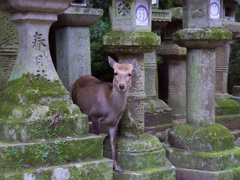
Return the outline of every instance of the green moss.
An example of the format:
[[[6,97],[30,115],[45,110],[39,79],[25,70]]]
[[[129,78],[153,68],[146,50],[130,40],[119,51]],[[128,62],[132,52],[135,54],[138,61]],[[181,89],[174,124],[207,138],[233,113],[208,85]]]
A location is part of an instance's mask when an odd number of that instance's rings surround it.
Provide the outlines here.
[[[175,40],[222,40],[226,39],[227,40],[231,40],[233,36],[232,32],[227,30],[225,30],[221,28],[203,28],[201,29],[191,29],[193,30],[185,29],[181,30],[174,33],[173,36]]]
[[[63,98],[69,94],[60,81],[52,81],[54,82],[49,81],[43,77],[37,77],[32,74],[27,73],[29,74],[23,74],[21,78],[10,81],[3,89],[0,93],[0,102],[4,102],[5,101],[15,103],[34,103],[38,102],[43,101],[43,98],[46,98],[46,100],[53,98],[58,98],[62,99]]]
[[[228,100],[224,100],[218,101],[216,103],[216,115],[223,115],[238,114],[239,112],[239,106],[238,102],[230,99],[226,99]]]
[[[148,30],[143,30],[139,31],[132,32],[116,31],[112,31],[104,35],[104,45],[107,46],[117,46],[123,48],[131,45],[132,46],[139,46],[143,48],[151,48],[151,47],[159,45],[160,41],[160,37],[155,34],[151,32],[148,32]]]
[[[168,157],[175,167],[179,167],[183,168],[201,170],[206,170],[206,166],[208,171],[217,171],[224,170],[236,167],[238,167],[240,162],[240,148],[238,147],[234,147],[233,149],[217,152],[198,152],[182,150],[166,147],[169,155]]]
[[[0,163],[0,173],[15,171],[29,167],[38,167],[45,164],[52,165],[57,165],[69,162],[75,162],[79,161],[80,162],[92,159],[98,159],[102,157],[103,150],[102,145],[102,138],[94,136],[95,137],[87,136],[89,137],[84,136],[86,137],[75,139],[58,140],[52,141],[48,141],[40,143],[36,143],[21,145],[15,144],[17,145],[7,145],[0,148],[0,152],[2,160]]]
[[[172,11],[172,19],[177,19],[180,20],[178,19],[182,20],[183,16],[183,8],[181,7],[176,7],[178,8],[173,8],[169,9]]]
[[[174,147],[181,149],[186,149],[194,151],[201,151],[205,152],[220,151],[231,149],[234,147],[234,136],[230,133],[228,129],[223,126],[219,124],[210,125],[206,126],[193,126],[186,124],[182,125],[178,125],[173,128],[169,131],[169,143]]]

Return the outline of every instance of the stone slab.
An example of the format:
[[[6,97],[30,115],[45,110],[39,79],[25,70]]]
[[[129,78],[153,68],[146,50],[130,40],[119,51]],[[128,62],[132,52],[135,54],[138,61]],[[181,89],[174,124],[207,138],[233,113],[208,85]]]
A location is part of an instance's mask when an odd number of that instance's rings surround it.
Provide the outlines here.
[[[236,114],[237,115],[229,115],[217,116],[215,117],[216,123],[222,124],[222,125],[226,127],[230,130],[236,129],[240,129],[240,115]]]
[[[173,180],[177,179],[175,177],[175,167],[173,166],[167,166],[163,167],[158,167],[144,170],[140,171],[126,171],[120,174],[115,172],[113,174],[113,179],[116,180],[128,180],[132,179],[137,180]]]
[[[186,151],[178,149],[173,148],[166,145],[165,147],[166,151],[167,157],[172,164],[177,168],[182,168],[199,170],[206,171],[218,171],[227,169],[231,168],[235,168],[240,166],[240,148],[236,147],[230,150],[223,151],[217,152],[202,152]]]
[[[57,166],[53,166],[45,168],[33,169],[29,170],[10,173],[2,174],[0,178],[4,178],[6,180],[16,179],[20,179],[35,180],[35,179],[42,180],[52,179],[53,180],[77,179],[92,180],[92,179],[103,180],[112,180],[113,176],[112,166],[113,166],[112,160],[106,159],[107,158],[103,158],[99,160],[94,160],[86,162],[73,163],[64,165]]]
[[[165,129],[170,129],[171,128],[175,125],[177,124],[173,123],[166,123],[168,124],[154,126],[150,127],[145,127],[145,132],[148,132],[146,133],[151,132],[156,132],[154,133],[158,132],[161,132],[167,130]]]
[[[176,180],[193,180],[193,176],[194,178],[194,180],[234,180],[234,174],[232,170],[216,171],[212,172],[208,171],[202,171],[198,170],[186,169],[177,168],[176,171]]]
[[[46,138],[63,137],[87,134],[89,129],[89,124],[87,116],[82,114],[81,113],[76,105],[71,104],[71,102],[52,102],[49,104],[42,105],[38,104],[33,104],[29,105],[25,104],[11,104],[5,103],[0,106],[0,112],[2,112],[0,115],[0,140],[9,142],[14,141],[18,141],[25,142],[30,140]],[[59,117],[54,119],[56,120],[55,124],[51,126],[53,116],[57,113],[59,113]]]
[[[227,128],[219,124],[210,125],[206,126],[193,126],[186,124],[181,124],[183,125],[178,125],[169,130],[168,134],[168,138],[169,144],[173,147],[180,149],[183,149],[187,151],[206,152],[211,152],[215,151],[215,152],[227,150],[234,148],[234,137],[229,131]]]
[[[171,112],[167,112],[153,113],[145,112],[145,127],[150,127],[160,125],[169,124],[173,122],[172,114]]]
[[[84,161],[91,159],[98,159],[102,158],[103,148],[103,140],[101,136],[91,135],[87,135],[77,138],[52,139],[47,141],[39,140],[34,142],[22,143],[8,143],[0,142],[0,173],[11,172],[31,167],[32,168],[39,168],[47,164],[52,165],[65,164],[69,162]]]

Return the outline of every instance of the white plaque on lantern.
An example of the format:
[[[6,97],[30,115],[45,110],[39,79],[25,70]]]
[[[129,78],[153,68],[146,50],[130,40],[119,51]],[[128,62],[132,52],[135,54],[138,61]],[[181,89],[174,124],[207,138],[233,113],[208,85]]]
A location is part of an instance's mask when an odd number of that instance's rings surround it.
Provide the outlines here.
[[[149,12],[148,1],[137,1],[136,4],[136,25],[139,26],[148,26],[149,20]]]
[[[220,19],[220,0],[211,0],[210,7],[210,19]]]

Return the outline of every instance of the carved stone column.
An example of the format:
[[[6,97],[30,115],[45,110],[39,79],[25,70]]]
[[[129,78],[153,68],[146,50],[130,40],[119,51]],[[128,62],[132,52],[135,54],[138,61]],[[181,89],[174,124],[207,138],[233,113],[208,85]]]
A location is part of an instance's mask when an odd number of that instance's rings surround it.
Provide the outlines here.
[[[146,94],[144,90],[145,84],[144,59],[144,53],[149,53],[154,51],[160,42],[160,37],[151,32],[151,2],[147,0],[125,1],[121,1],[113,0],[110,9],[110,13],[113,27],[111,28],[114,30],[104,35],[103,44],[107,52],[115,54],[119,63],[128,63],[136,58],[138,62],[132,73],[132,84],[130,88],[126,108],[122,118],[119,124],[119,132],[117,142],[118,164],[126,171],[123,173],[114,173],[113,179],[140,179],[138,178],[154,179],[157,177],[170,180],[175,179],[174,167],[166,167],[165,151],[157,138],[151,135],[144,133],[144,101],[146,97]],[[108,137],[104,143],[104,155],[107,157],[111,157],[111,147]],[[146,168],[150,171],[145,172]]]
[[[161,45],[157,50],[157,54],[163,56],[164,60],[168,61],[168,74],[169,80],[168,78],[169,83],[168,88],[168,105],[174,110],[172,111],[174,119],[186,118],[186,56],[187,52],[186,48],[182,47],[177,46],[179,45],[173,44],[164,44],[166,45]]]
[[[11,75],[6,86],[0,91],[0,124],[1,134],[0,139],[2,143],[0,147],[1,157],[0,169],[1,179],[88,179],[92,174],[103,179],[112,179],[112,161],[102,157],[103,152],[103,141],[102,137],[90,135],[88,133],[89,125],[87,117],[81,113],[78,107],[73,104],[69,96],[69,92],[65,89],[56,72],[50,55],[48,39],[50,25],[57,20],[57,13],[63,11],[69,7],[71,0],[5,0],[0,2],[0,10],[6,11],[10,13],[10,20],[17,25],[19,36],[19,49],[17,59]]]
[[[227,128],[219,124],[215,124],[215,78],[216,56],[216,48],[222,46],[228,41],[232,40],[232,33],[221,28],[223,8],[222,5],[223,1],[208,0],[206,1],[185,0],[183,5],[184,17],[184,29],[180,30],[173,34],[173,39],[179,46],[187,48],[187,110],[186,112],[187,124],[177,125],[168,132],[168,138],[170,146],[166,146],[168,159],[177,167],[177,179],[189,180],[193,178],[197,180],[204,179],[215,179],[219,180],[224,178],[233,180],[240,177],[237,173],[235,178],[233,169],[240,166],[240,149],[234,145],[234,137]]]
[[[91,67],[90,44],[90,36],[89,27],[91,26],[99,20],[103,14],[103,9],[95,9],[86,7],[76,6],[77,4],[70,7],[65,11],[58,14],[58,22],[59,24],[56,30],[56,45],[57,71],[66,89],[70,91],[73,84],[81,75],[91,74]]]
[[[12,71],[13,67],[15,63],[18,50],[18,34],[17,29],[15,24],[9,21],[10,16],[8,13],[4,12],[0,12],[0,22],[1,26],[0,33],[0,90],[6,85]]]

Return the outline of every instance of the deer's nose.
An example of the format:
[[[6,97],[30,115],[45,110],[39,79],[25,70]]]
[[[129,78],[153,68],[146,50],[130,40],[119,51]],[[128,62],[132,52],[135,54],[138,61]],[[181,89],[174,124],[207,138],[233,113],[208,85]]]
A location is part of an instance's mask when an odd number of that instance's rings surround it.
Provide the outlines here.
[[[120,84],[119,87],[120,90],[124,90],[125,86],[126,85]]]

